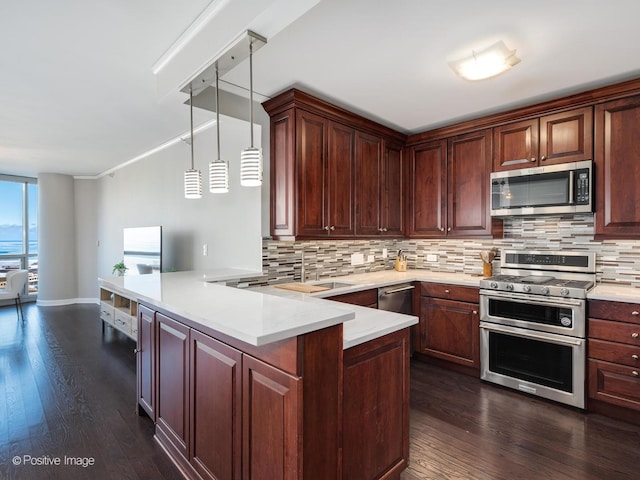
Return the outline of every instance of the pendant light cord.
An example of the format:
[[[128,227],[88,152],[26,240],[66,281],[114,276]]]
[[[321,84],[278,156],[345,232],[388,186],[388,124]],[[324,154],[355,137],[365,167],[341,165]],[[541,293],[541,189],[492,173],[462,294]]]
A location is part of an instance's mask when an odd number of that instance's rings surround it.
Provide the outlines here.
[[[194,144],[193,121],[193,97],[192,86],[190,83],[190,127],[191,149],[191,170],[194,170]]]
[[[220,111],[219,104],[219,75],[218,64],[216,61],[216,75],[215,79],[216,99],[216,119],[217,141],[217,160],[220,161],[220,130],[219,109]]]
[[[254,115],[253,106],[253,67],[252,63],[253,45],[253,41],[251,38],[249,48],[250,56],[249,54],[250,72],[250,122],[251,144],[251,148],[254,148],[254,141],[253,124],[254,120],[253,115]]]

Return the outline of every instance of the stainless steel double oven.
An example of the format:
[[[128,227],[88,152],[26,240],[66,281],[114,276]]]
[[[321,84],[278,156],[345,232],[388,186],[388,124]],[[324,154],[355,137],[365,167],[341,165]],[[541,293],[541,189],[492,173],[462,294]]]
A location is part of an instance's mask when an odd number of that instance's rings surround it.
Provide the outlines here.
[[[501,255],[502,263],[501,275],[482,280],[480,284],[480,346],[482,379],[579,408],[585,408],[586,318],[586,292],[594,285],[595,259],[594,253],[538,252],[517,252],[504,250]]]

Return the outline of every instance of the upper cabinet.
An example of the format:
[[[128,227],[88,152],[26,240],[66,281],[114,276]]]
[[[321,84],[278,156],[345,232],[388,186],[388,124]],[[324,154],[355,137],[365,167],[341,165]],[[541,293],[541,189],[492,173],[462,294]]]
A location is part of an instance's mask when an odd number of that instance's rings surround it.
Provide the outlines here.
[[[403,234],[402,181],[402,149],[406,136],[296,90],[292,89],[266,102],[263,106],[271,118],[271,234],[276,239],[307,239],[399,236]]]
[[[511,123],[499,126],[493,128],[494,153],[493,160],[493,171],[499,171],[561,163],[582,161],[591,159],[593,150],[593,123],[592,106],[582,108]]]
[[[489,177],[491,169],[491,129],[479,131],[414,146],[409,149],[407,170],[408,196],[407,202],[408,220],[408,235],[412,237],[479,236],[490,236],[492,232],[492,223],[489,204]]]
[[[598,238],[638,238],[640,234],[640,164],[640,95],[595,105],[595,152],[596,200],[595,233]]]

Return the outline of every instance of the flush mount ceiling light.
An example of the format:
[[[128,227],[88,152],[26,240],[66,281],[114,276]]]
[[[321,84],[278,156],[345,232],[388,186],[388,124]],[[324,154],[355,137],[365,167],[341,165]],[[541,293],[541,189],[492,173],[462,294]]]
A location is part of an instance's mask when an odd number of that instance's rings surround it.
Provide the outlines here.
[[[217,150],[217,157],[216,161],[210,163],[209,168],[209,188],[211,193],[227,193],[229,190],[229,177],[228,162],[222,161],[220,158],[220,122],[219,79],[219,73],[217,63],[216,65],[215,89],[216,109]]]
[[[190,90],[190,136],[191,158],[191,168],[185,171],[184,176],[184,190],[186,199],[198,199],[202,197],[202,186],[201,171],[194,169],[194,142],[193,119],[193,92],[191,87]]]
[[[259,186],[262,184],[263,164],[262,150],[254,147],[253,116],[253,68],[252,64],[253,48],[253,40],[249,45],[250,88],[250,137],[251,143],[249,147],[242,151],[241,156],[241,186]]]
[[[520,62],[520,59],[515,56],[516,50],[509,50],[503,41],[499,41],[484,49],[477,51],[472,51],[471,56],[455,61],[448,63],[457,75],[467,80],[475,81],[492,77],[501,74]]]

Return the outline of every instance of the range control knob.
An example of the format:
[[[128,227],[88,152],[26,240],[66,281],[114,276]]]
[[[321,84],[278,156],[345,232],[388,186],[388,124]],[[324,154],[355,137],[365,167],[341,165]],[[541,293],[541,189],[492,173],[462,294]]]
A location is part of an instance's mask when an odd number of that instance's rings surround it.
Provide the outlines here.
[[[570,327],[572,323],[572,319],[570,317],[564,316],[560,318],[561,325],[564,327]]]
[[[529,285],[524,285],[523,287],[523,291],[528,293],[529,292],[531,291],[531,286]]]
[[[494,281],[492,281],[490,285],[491,288],[497,289],[498,287],[498,283]]]
[[[541,289],[541,294],[544,294],[545,295],[549,294],[549,288],[545,286],[544,285]]]
[[[506,289],[510,291],[513,291],[514,289],[514,285],[510,283],[506,284]]]
[[[569,289],[565,288],[563,288],[560,290],[560,294],[563,296],[565,296],[569,295]]]

